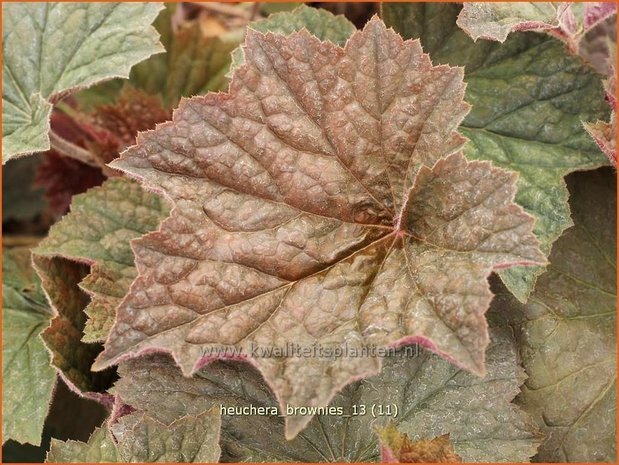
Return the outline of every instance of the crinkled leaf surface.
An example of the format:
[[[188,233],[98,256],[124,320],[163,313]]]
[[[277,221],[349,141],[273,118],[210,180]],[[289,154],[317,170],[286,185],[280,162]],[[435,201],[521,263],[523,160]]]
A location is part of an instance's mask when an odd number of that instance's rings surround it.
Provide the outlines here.
[[[116,77],[127,77],[132,66],[153,54],[163,50],[158,41],[158,35],[151,25],[161,7],[161,3],[3,3],[2,34],[3,39],[2,140],[3,163],[12,157],[49,149],[49,119],[53,101],[70,91],[90,86],[100,81]]]
[[[217,409],[213,408],[209,411],[193,416],[184,416],[168,425],[162,423],[143,413],[134,413],[122,417],[108,429],[107,427],[97,428],[87,443],[72,441],[63,442],[53,439],[46,462],[135,462],[150,463],[157,462],[190,463],[218,463],[220,453],[219,438],[221,418]]]
[[[473,107],[458,130],[472,141],[463,148],[467,158],[490,160],[497,165],[519,173],[516,202],[536,218],[535,233],[541,242],[542,252],[548,254],[554,241],[572,224],[567,200],[568,194],[563,177],[572,171],[595,168],[609,163],[582,126],[583,121],[608,120],[609,109],[605,101],[600,77],[578,58],[570,55],[562,43],[550,37],[533,33],[514,33],[502,44],[480,40],[476,44],[454,23],[461,7],[453,4],[387,4],[382,5],[386,23],[407,38],[418,38],[435,63],[465,66],[466,99]],[[520,301],[525,301],[532,290],[536,279],[546,268],[540,267],[518,267],[498,272],[508,288]]]
[[[412,441],[406,433],[400,433],[395,425],[390,425],[386,427],[378,430],[380,443],[381,463],[450,463],[461,462],[461,458],[455,453],[453,446],[447,434],[431,439],[420,439],[416,441]]]
[[[570,176],[571,204],[575,225],[562,236],[554,247],[548,272],[541,276],[528,304],[524,306],[503,295],[497,296],[492,309],[512,321],[521,345],[522,360],[529,376],[518,402],[538,420],[546,436],[537,459],[544,462],[615,462],[616,349],[616,175],[608,169],[588,173],[581,173]]]
[[[3,416],[2,434],[4,442],[9,439],[39,445],[56,377],[55,371],[50,365],[50,358],[39,335],[48,325],[52,315],[41,288],[39,280],[31,266],[31,255],[29,249],[3,249],[2,258],[3,279],[2,300],[2,331],[3,345],[2,369],[3,391],[2,402]]]
[[[187,375],[222,354],[206,353],[232,345],[261,370],[282,404],[324,406],[347,383],[380,372],[380,357],[343,357],[339,359],[257,358],[247,354],[253,346],[285,348],[289,342],[354,347],[395,346],[419,341],[468,370],[482,375],[488,335],[484,315],[491,297],[486,278],[493,268],[545,262],[532,231],[533,219],[513,203],[516,176],[482,162],[467,163],[459,150],[465,140],[454,130],[469,109],[463,101],[462,68],[433,67],[417,41],[404,41],[375,17],[342,48],[301,31],[286,37],[249,30],[245,51],[246,64],[236,72],[228,94],[212,94],[183,101],[172,121],[138,137],[138,143],[110,165],[142,180],[149,189],[162,190],[176,206],[158,231],[133,242],[139,275],[121,306],[105,349],[92,368],[101,369],[127,357],[154,350],[171,352]],[[290,416],[286,434],[293,438],[310,419]]]
[[[133,253],[130,246],[131,240],[156,229],[169,212],[165,203],[159,196],[145,191],[136,182],[120,178],[107,180],[103,186],[89,190],[87,193],[74,197],[70,212],[60,222],[53,226],[48,235],[35,250],[36,255],[48,257],[56,257],[91,264],[91,272],[79,285],[89,294],[91,299],[85,311],[89,318],[85,326],[82,341],[87,342],[96,342],[105,340],[113,323],[116,308],[128,290],[132,281],[136,276]]]
[[[510,332],[505,327],[492,330],[492,341],[487,354],[488,375],[482,379],[458,369],[430,352],[419,348],[413,357],[402,352],[386,358],[383,372],[379,375],[350,385],[335,397],[330,407],[342,411],[331,415],[317,415],[293,441],[287,441],[282,433],[285,421],[276,415],[222,415],[222,441],[223,461],[330,462],[361,462],[379,460],[379,449],[376,429],[389,423],[390,417],[372,417],[372,405],[397,407],[399,413],[393,420],[395,425],[413,440],[449,434],[457,453],[467,461],[526,461],[535,453],[539,440],[536,425],[511,400],[515,397],[524,378]],[[259,373],[244,364],[218,361],[204,368],[191,378],[184,377],[167,356],[149,355],[122,363],[119,369],[121,377],[114,389],[123,401],[165,423],[216,406],[234,409],[277,408],[277,402]],[[365,414],[350,417],[355,404],[359,413],[365,408]]]
[[[106,349],[95,365],[98,369],[145,350],[169,350],[187,374],[212,358],[205,351],[232,345],[245,352],[254,345],[283,347],[291,341],[304,345],[390,346],[420,341],[471,371],[482,374],[487,335],[484,314],[491,296],[485,279],[494,267],[544,261],[531,232],[533,219],[512,203],[516,177],[482,162],[468,163],[459,151],[464,139],[454,130],[469,108],[463,101],[462,69],[432,66],[417,42],[405,42],[375,18],[343,48],[317,39],[304,31],[286,37],[249,31],[245,53],[248,64],[237,71],[229,92],[184,101],[172,121],[138,137],[138,144],[111,165],[141,179],[150,189],[163,190],[176,206],[160,230],[134,242],[139,275],[118,312]],[[337,360],[251,359],[272,386],[280,401],[294,405],[325,405],[346,383],[380,371],[380,359],[373,357],[347,357]],[[309,419],[293,418],[287,435],[295,435]]]
[[[344,46],[347,40],[355,31],[356,27],[342,15],[334,15],[327,10],[309,7],[303,4],[290,11],[284,11],[271,14],[268,18],[250,23],[248,27],[264,33],[269,32],[287,35],[305,28],[309,32],[321,40]],[[242,47],[239,47],[232,52],[232,62],[228,75],[232,76],[233,72],[244,63]]]
[[[466,2],[458,18],[457,24],[475,40],[480,39],[496,40],[503,43],[510,32],[535,30],[548,32],[566,42],[574,51],[578,50],[579,42],[583,35],[609,16],[616,13],[616,2],[582,2],[578,3],[556,2],[504,2],[498,3]]]

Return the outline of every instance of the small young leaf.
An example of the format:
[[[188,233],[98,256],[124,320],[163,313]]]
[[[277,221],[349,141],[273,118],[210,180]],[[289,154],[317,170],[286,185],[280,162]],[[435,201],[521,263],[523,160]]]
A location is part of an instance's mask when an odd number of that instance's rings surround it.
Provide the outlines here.
[[[170,119],[171,113],[164,108],[160,97],[147,94],[127,84],[123,86],[113,103],[97,105],[89,115],[78,114],[76,123],[90,136],[84,144],[94,155],[100,161],[106,164],[118,157],[120,152],[134,144],[138,132],[154,129],[157,124]]]
[[[547,273],[541,276],[528,304],[524,306],[504,294],[498,295],[493,305],[493,311],[508,319],[517,330],[523,363],[529,376],[518,400],[525,410],[529,411],[539,423],[546,437],[537,458],[543,462],[615,462],[616,349],[616,174],[608,169],[591,172],[574,174],[567,178],[571,194],[570,199],[575,225],[558,240],[551,255],[551,265]]]
[[[90,166],[68,157],[64,157],[52,150],[43,154],[41,162],[36,173],[33,185],[39,188],[45,189],[45,195],[49,208],[56,218],[60,217],[68,211],[73,196],[82,193],[88,189],[101,184],[106,179],[100,169]],[[19,186],[19,192],[23,192],[24,186]],[[29,160],[35,157],[28,157],[23,160]]]
[[[93,187],[101,185],[108,175],[116,174],[103,166],[118,157],[122,150],[135,143],[135,138],[138,131],[153,129],[157,123],[170,119],[170,112],[163,107],[159,97],[149,95],[127,85],[122,88],[113,104],[103,104],[96,106],[87,113],[83,113],[78,110],[70,110],[71,116],[60,111],[53,111],[51,117],[51,129],[61,137],[75,145],[86,149],[103,169],[83,163],[54,150],[44,153],[34,181],[34,186],[44,188],[49,210],[58,218],[67,213],[73,196],[80,194]],[[23,160],[29,160],[34,157],[28,157]]]
[[[379,429],[378,434],[380,439],[381,459],[381,463],[456,463],[462,461],[460,457],[456,454],[448,434],[431,439],[421,439],[414,441],[410,440],[407,434],[399,432],[394,425],[390,425],[384,428]]]
[[[332,414],[317,415],[294,440],[288,442],[283,435],[284,421],[277,413],[283,413],[260,374],[247,365],[229,362],[216,362],[202,369],[192,378],[185,377],[168,356],[151,355],[124,362],[119,367],[120,378],[114,389],[123,401],[167,424],[175,419],[211,408],[223,409],[221,440],[224,462],[362,462],[375,461],[380,457],[376,429],[387,425],[390,417],[372,417],[372,408],[399,412],[393,420],[396,427],[414,440],[450,434],[456,453],[471,462],[523,462],[536,453],[539,440],[538,430],[531,418],[511,403],[524,379],[523,369],[518,365],[517,350],[508,328],[494,328],[487,356],[487,376],[481,379],[463,371],[425,350],[418,348],[413,356],[402,353],[385,358],[385,369],[380,375],[355,383],[336,396],[330,406]],[[252,414],[250,408],[275,409],[275,414]],[[228,408],[238,413],[228,415]]]
[[[126,77],[133,65],[155,53],[163,51],[156,32],[151,24],[161,7],[161,3],[2,3],[3,68],[2,143],[3,163],[14,157],[49,149],[49,119],[53,101],[76,89],[90,86],[98,82],[115,77]]]
[[[120,307],[105,349],[92,369],[101,369],[132,355],[154,350],[171,352],[187,375],[219,355],[204,352],[233,346],[247,353],[253,345],[284,348],[289,343],[386,347],[421,342],[471,372],[482,374],[488,337],[484,314],[492,297],[486,279],[494,268],[545,262],[532,231],[533,219],[513,202],[515,176],[483,162],[467,163],[460,150],[464,140],[455,130],[469,108],[463,101],[462,69],[445,66],[433,67],[417,41],[404,41],[375,17],[342,48],[301,31],[286,37],[249,30],[245,50],[246,65],[236,71],[228,94],[212,94],[183,101],[172,121],[138,137],[138,143],[110,165],[142,180],[149,189],[163,191],[176,204],[171,216],[158,231],[133,242],[139,275]],[[282,404],[323,406],[349,382],[380,372],[380,357],[313,358],[309,360],[256,359],[248,355],[269,382]],[[309,417],[290,417],[286,434],[292,438],[308,423]]]
[[[218,442],[221,420],[217,408],[195,416],[185,416],[169,425],[163,424],[149,416],[139,413],[134,413],[122,417],[108,429],[107,427],[97,428],[87,443],[72,441],[63,442],[53,439],[46,462],[130,462],[153,463],[159,462],[186,463],[215,463],[219,461],[220,450]]]
[[[33,252],[38,256],[55,257],[91,264],[90,274],[79,285],[90,295],[91,300],[85,311],[89,318],[85,325],[83,338],[83,342],[101,342],[106,338],[112,325],[116,308],[128,290],[131,282],[136,276],[133,253],[130,244],[131,240],[156,229],[160,222],[170,212],[165,203],[156,195],[145,191],[135,182],[119,178],[107,180],[101,187],[91,189],[85,194],[74,197],[70,212],[60,222],[53,226],[48,235]]]
[[[50,358],[39,335],[48,325],[52,315],[41,288],[39,280],[31,266],[31,255],[29,249],[2,249],[2,273],[3,277],[2,298],[2,367],[3,389],[2,403],[3,419],[2,433],[3,441],[13,439],[19,442],[39,445],[56,377],[55,371],[50,365]]]
[[[534,231],[541,243],[542,250],[547,256],[555,240],[572,224],[568,203],[568,194],[563,177],[572,171],[596,168],[609,162],[583,128],[582,121],[608,120],[609,110],[599,76],[578,58],[570,55],[562,44],[553,38],[533,33],[519,33],[511,35],[504,44],[479,40],[476,44],[455,24],[461,6],[447,3],[383,4],[384,20],[407,38],[418,38],[435,63],[465,66],[466,101],[472,104],[472,109],[460,127],[460,132],[471,140],[463,149],[468,159],[490,160],[498,166],[519,172],[516,202],[536,218]],[[516,267],[498,272],[509,290],[521,301],[526,301],[544,267]]]
[[[272,32],[287,35],[305,28],[309,32],[321,40],[331,42],[337,45],[344,46],[349,37],[356,31],[355,26],[342,15],[337,16],[324,9],[314,8],[302,4],[291,11],[284,11],[271,14],[268,18],[250,23],[248,27],[263,33]],[[234,71],[244,63],[242,47],[239,47],[232,52],[232,63],[227,76],[232,76]]]
[[[608,158],[612,165],[616,167],[617,163],[616,146],[616,119],[614,111],[609,122],[602,121],[598,121],[594,123],[583,123],[585,128],[596,143]]]

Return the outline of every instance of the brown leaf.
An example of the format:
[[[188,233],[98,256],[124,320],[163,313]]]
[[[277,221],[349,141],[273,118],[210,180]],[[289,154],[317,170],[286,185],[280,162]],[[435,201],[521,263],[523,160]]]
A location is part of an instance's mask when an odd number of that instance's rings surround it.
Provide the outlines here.
[[[33,186],[45,188],[45,196],[50,208],[57,217],[64,215],[68,210],[73,196],[84,192],[90,188],[101,184],[106,179],[100,169],[85,164],[71,158],[61,156],[55,150],[45,153],[36,174]]]
[[[93,367],[98,370],[145,351],[170,351],[187,375],[216,358],[245,358],[259,369],[283,406],[324,406],[348,383],[380,372],[381,358],[369,353],[339,357],[256,356],[254,348],[287,350],[292,342],[302,347],[345,347],[347,351],[391,347],[418,342],[472,372],[483,374],[488,335],[484,315],[491,298],[486,278],[495,268],[545,262],[532,231],[533,219],[514,204],[515,176],[483,162],[467,162],[459,150],[465,141],[455,130],[470,107],[463,100],[462,69],[433,65],[417,41],[404,41],[377,18],[351,37],[344,48],[317,39],[304,31],[285,36],[249,31],[244,49],[246,64],[236,70],[228,94],[211,94],[182,101],[172,120],[145,134],[112,165],[143,181],[148,189],[163,191],[176,206],[158,231],[133,242],[139,275],[117,313],[117,319],[105,349]],[[287,437],[293,437],[308,423],[312,416],[288,416]]]
[[[129,146],[134,144],[137,132],[153,129],[159,123],[167,120],[171,117],[159,97],[153,96],[125,84],[114,104],[101,105],[95,108],[92,114],[81,119],[80,123],[83,129],[92,138],[84,144],[102,163],[108,163],[118,157],[120,152]]]
[[[378,431],[379,439],[380,437],[381,462],[386,463],[455,463],[462,462],[461,458],[455,453],[453,445],[449,438],[449,434],[442,435],[433,439],[420,439],[413,442],[406,433],[400,433],[395,426],[390,425]]]
[[[118,157],[120,152],[134,143],[138,132],[154,128],[156,124],[168,120],[170,115],[158,97],[152,96],[127,85],[121,91],[116,102],[112,104],[99,105],[89,114],[73,110],[75,118],[56,110],[52,113],[51,124],[55,132],[63,138],[78,146],[88,149],[102,166]],[[33,186],[45,188],[45,196],[54,215],[61,216],[67,212],[73,196],[82,193],[91,188],[102,184],[106,177],[100,169],[85,164],[51,150],[44,154],[42,163],[37,172]],[[105,166],[106,175],[113,174]]]
[[[602,152],[606,155],[613,166],[617,167],[616,144],[616,127],[615,114],[612,112],[610,122],[598,121],[594,123],[586,122],[582,124],[586,130],[596,143]]]
[[[100,349],[100,345],[82,343],[81,339],[86,317],[83,311],[88,302],[88,296],[76,286],[89,273],[86,265],[70,262],[59,257],[49,257],[33,254],[33,265],[42,282],[42,287],[47,297],[54,315],[50,325],[40,334],[52,358],[51,363],[70,389],[84,397],[99,401],[106,405],[111,405],[112,396],[105,392],[116,378],[114,370],[109,370],[99,373],[92,373],[89,368]]]

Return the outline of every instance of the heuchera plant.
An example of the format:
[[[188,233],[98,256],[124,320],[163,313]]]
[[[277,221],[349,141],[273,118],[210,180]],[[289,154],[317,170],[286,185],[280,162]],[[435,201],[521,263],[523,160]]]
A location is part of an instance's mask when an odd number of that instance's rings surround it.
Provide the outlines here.
[[[292,343],[303,345],[398,346],[416,341],[471,371],[484,374],[483,356],[488,339],[483,315],[491,299],[486,278],[493,268],[545,263],[532,231],[534,219],[513,203],[516,176],[481,162],[467,162],[459,150],[465,140],[454,131],[468,109],[463,100],[462,70],[432,65],[417,41],[405,42],[375,17],[342,48],[320,41],[304,31],[285,36],[248,32],[244,47],[245,65],[235,71],[228,94],[211,94],[182,102],[172,121],[138,137],[138,144],[111,165],[141,180],[149,188],[163,192],[174,204],[171,217],[155,232],[133,243],[139,275],[118,309],[115,324],[94,369],[100,369],[127,357],[155,349],[170,352],[188,376],[232,345],[243,356],[252,352],[251,346],[284,347]],[[253,358],[246,359],[259,369],[283,406],[325,406],[345,384],[380,372],[380,357],[308,358]],[[288,417],[287,436],[294,437],[312,417]]]
[[[180,462],[255,461],[309,462],[614,461],[616,183],[608,163],[615,163],[614,38],[606,32],[617,10],[611,3],[384,4],[375,12],[369,3],[359,29],[344,17],[306,6],[269,14],[269,5],[234,5],[49,3],[3,5],[3,212],[3,439],[9,458],[20,442],[40,446],[49,462]],[[54,433],[47,412],[57,382],[108,412],[104,424],[80,437]]]

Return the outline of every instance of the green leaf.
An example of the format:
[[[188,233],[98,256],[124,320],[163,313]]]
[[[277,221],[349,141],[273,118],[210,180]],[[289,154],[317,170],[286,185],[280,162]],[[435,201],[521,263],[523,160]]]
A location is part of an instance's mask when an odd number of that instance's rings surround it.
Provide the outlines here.
[[[3,281],[2,296],[2,328],[3,348],[2,367],[3,389],[2,403],[3,415],[2,434],[4,442],[9,439],[39,445],[56,377],[55,371],[50,365],[50,358],[39,335],[48,325],[52,315],[41,288],[39,280],[31,266],[29,249],[3,249],[2,258]]]
[[[130,244],[131,240],[156,229],[160,222],[169,212],[167,205],[160,197],[144,190],[135,182],[122,178],[114,178],[107,181],[100,187],[94,188],[81,195],[73,197],[71,211],[58,223],[52,227],[48,235],[33,252],[38,256],[57,257],[78,262],[91,264],[90,273],[79,285],[91,298],[85,311],[89,318],[85,324],[83,342],[100,342],[105,340],[113,323],[116,308],[127,292],[132,281],[137,275],[134,264],[134,256]]]
[[[154,56],[133,68],[130,81],[134,86],[151,94],[161,95],[165,106],[169,108],[176,108],[181,98],[205,94],[210,91],[225,90],[228,84],[228,80],[225,75],[229,68],[231,60],[231,52],[237,47],[242,38],[240,31],[234,31],[214,37],[205,37],[197,21],[192,21],[181,24],[176,32],[172,29],[172,16],[177,6],[169,3],[156,20],[155,26],[161,35],[162,41],[167,53]]]
[[[132,462],[215,463],[219,460],[220,450],[219,445],[220,415],[216,408],[195,416],[184,416],[169,424],[164,424],[143,413],[134,413],[122,417],[108,429],[107,427],[97,428],[87,443],[72,441],[63,442],[53,439],[46,462]]]
[[[616,349],[616,174],[608,169],[588,173],[579,173],[568,177],[571,204],[575,225],[558,240],[554,247],[548,272],[541,276],[527,305],[520,304],[504,292],[493,302],[493,312],[509,320],[514,327],[521,346],[521,355],[528,377],[518,401],[540,424],[546,437],[537,458],[543,462],[615,462]]]
[[[539,440],[536,428],[530,418],[510,401],[515,397],[524,378],[510,332],[504,328],[496,328],[492,334],[492,342],[487,355],[488,375],[482,379],[458,369],[439,357],[417,347],[414,354],[404,351],[386,358],[382,374],[348,386],[331,403],[332,415],[317,415],[292,442],[284,439],[284,419],[279,416],[278,404],[261,376],[248,365],[228,362],[216,362],[204,368],[191,378],[185,378],[168,356],[150,355],[123,363],[119,369],[121,377],[114,389],[117,394],[128,404],[147,413],[160,421],[166,422],[213,407],[233,410],[237,414],[222,413],[222,448],[224,461],[343,462],[360,462],[377,460],[380,454],[375,429],[393,420],[398,428],[412,439],[433,437],[449,433],[457,453],[467,461],[525,461],[535,453]],[[372,406],[376,414],[378,408],[398,410],[397,417],[379,416],[373,418]],[[263,408],[272,414],[251,413],[250,408]],[[350,416],[354,405],[359,416]]]
[[[167,214],[168,210],[159,197],[145,191],[135,182],[122,178],[112,178],[104,184],[74,198],[70,213],[51,228],[48,235],[33,252],[35,267],[42,280],[42,286],[56,312],[51,324],[43,334],[44,342],[52,354],[52,362],[72,388],[91,398],[108,401],[109,395],[104,394],[113,377],[113,370],[95,374],[89,369],[101,346],[93,343],[105,339],[115,316],[115,308],[125,294],[136,273],[133,262],[133,253],[130,246],[130,240],[156,228],[160,220]]]
[[[73,90],[88,87],[100,81],[116,77],[126,77],[134,64],[162,50],[157,33],[150,25],[161,7],[161,3],[2,3],[3,68],[2,143],[3,163],[14,157],[49,149],[49,121],[52,103]]]
[[[510,32],[515,31],[544,31],[564,41],[570,50],[577,53],[579,48],[579,43],[583,36],[595,26],[616,12],[616,4],[609,2],[505,2],[498,3],[484,2],[466,2],[458,18],[457,24],[475,40],[479,38],[504,42]]]
[[[352,33],[356,30],[355,26],[342,15],[334,15],[325,9],[313,8],[302,4],[291,11],[284,11],[271,14],[268,18],[250,23],[248,27],[263,33],[269,32],[288,35],[304,28],[322,41],[329,41],[337,45],[343,46]],[[236,69],[244,63],[242,47],[239,47],[232,52],[232,62],[228,74],[230,78]]]
[[[119,442],[118,447],[121,457],[126,461],[148,462],[215,463],[219,461],[221,450],[219,444],[219,438],[221,423],[219,408],[213,408],[196,416],[186,415],[170,423],[162,423],[148,415],[137,413],[122,417],[111,429]]]
[[[475,44],[454,22],[461,6],[450,4],[386,4],[382,6],[385,22],[407,38],[420,38],[425,52],[429,53],[434,63],[465,66],[466,100],[473,108],[458,130],[471,140],[463,149],[467,158],[489,160],[498,166],[515,171],[519,174],[516,202],[537,219],[534,232],[541,242],[542,251],[548,255],[554,241],[572,224],[567,200],[568,194],[563,177],[572,171],[596,168],[609,163],[582,126],[582,121],[608,120],[609,109],[605,101],[600,77],[577,57],[571,56],[557,39],[534,33],[514,33],[502,44],[480,40]],[[526,301],[544,267],[517,267],[498,272],[509,290],[521,301]]]
[[[216,37],[205,37],[197,21],[187,21],[182,23],[176,31],[172,28],[172,19],[177,6],[169,2],[153,24],[161,36],[161,41],[166,50],[165,54],[157,54],[132,68],[129,80],[131,85],[152,95],[159,95],[167,108],[172,109],[176,107],[182,97],[205,94],[210,91],[225,90],[228,84],[227,73],[231,60],[231,52],[238,47],[242,37],[240,30],[234,30]],[[76,97],[82,108],[88,110],[102,103],[112,103],[123,87],[121,79],[103,83],[79,93]]]
[[[50,449],[47,456],[46,462],[55,463],[80,463],[120,462],[121,460],[112,436],[104,426],[96,429],[87,443],[71,440],[64,442],[53,438],[51,442]]]
[[[481,2],[471,2],[464,6],[458,20],[458,26],[467,32],[475,41],[479,38],[504,42],[510,32],[522,30],[546,30],[558,27],[560,15],[564,10],[558,2],[541,2],[537,3],[527,2],[505,2],[497,4],[485,4]]]

